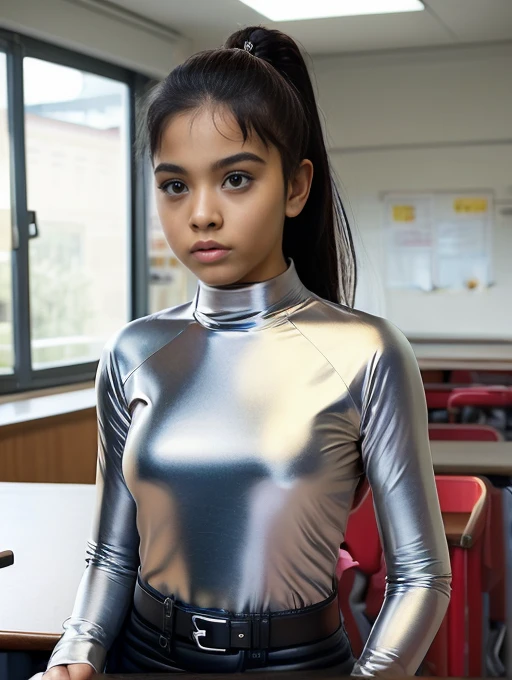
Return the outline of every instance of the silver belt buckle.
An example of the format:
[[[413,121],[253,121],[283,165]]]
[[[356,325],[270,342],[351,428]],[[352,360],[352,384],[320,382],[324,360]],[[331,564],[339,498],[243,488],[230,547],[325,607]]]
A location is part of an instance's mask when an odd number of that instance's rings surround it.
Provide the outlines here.
[[[197,620],[200,620],[211,623],[228,623],[228,619],[211,618],[199,615],[192,615],[192,621],[195,627],[196,627],[196,631],[193,631],[193,636],[196,643],[199,648],[205,651],[211,651],[226,652],[228,649],[215,648],[203,646],[198,638],[206,637],[207,631],[199,628],[197,624]]]

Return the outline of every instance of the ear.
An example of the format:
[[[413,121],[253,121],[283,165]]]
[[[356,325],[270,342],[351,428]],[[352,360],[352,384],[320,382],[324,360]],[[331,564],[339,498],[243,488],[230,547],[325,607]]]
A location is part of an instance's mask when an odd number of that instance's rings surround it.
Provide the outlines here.
[[[311,161],[307,159],[303,159],[299,167],[293,177],[289,180],[285,211],[286,217],[295,217],[301,212],[308,198],[310,192],[313,175],[313,165]]]

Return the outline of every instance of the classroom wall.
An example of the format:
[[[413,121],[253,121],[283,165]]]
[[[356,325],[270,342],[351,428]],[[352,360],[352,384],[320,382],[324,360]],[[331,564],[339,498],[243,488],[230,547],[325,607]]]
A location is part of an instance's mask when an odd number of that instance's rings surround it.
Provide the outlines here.
[[[410,336],[444,336],[457,337],[512,338],[512,316],[509,312],[512,289],[512,217],[501,213],[512,206],[512,87],[512,42],[499,45],[427,50],[317,58],[313,63],[320,105],[325,117],[331,160],[340,180],[352,214],[360,263],[360,283],[356,306],[388,317]],[[409,290],[390,290],[385,287],[382,193],[391,191],[472,190],[494,189],[497,204],[493,240],[495,286],[483,291],[441,292],[427,293]]]

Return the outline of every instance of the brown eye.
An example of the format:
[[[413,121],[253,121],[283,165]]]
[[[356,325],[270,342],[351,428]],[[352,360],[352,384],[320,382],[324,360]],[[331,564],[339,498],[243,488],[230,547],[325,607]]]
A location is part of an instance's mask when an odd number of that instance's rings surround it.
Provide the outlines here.
[[[166,183],[160,186],[160,189],[165,193],[169,195],[174,196],[182,194],[186,188],[183,182],[175,180]]]
[[[250,176],[240,173],[232,173],[226,180],[226,182],[229,182],[230,188],[236,189],[245,187],[249,184],[252,179]]]

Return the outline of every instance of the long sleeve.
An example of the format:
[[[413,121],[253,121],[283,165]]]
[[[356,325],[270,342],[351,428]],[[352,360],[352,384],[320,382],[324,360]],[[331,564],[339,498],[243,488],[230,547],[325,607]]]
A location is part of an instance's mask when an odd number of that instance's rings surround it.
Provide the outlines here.
[[[49,661],[48,668],[61,664],[88,663],[98,672],[102,672],[108,650],[120,629],[128,610],[133,593],[139,558],[138,551],[139,539],[136,527],[136,505],[125,483],[122,468],[123,452],[131,420],[126,402],[115,356],[114,344],[112,340],[103,350],[96,376],[98,435],[98,453],[96,483],[96,507],[92,530],[86,552],[86,568],[80,583],[71,616],[63,623],[64,633],[58,642]]]
[[[362,381],[360,438],[363,463],[373,493],[376,516],[383,547],[387,571],[387,582],[384,602],[361,656],[351,674],[359,676],[406,676],[414,675],[422,661],[442,621],[449,603],[451,576],[449,556],[435,484],[428,437],[427,414],[423,385],[413,350],[404,335],[392,324],[384,321],[382,329],[382,342],[369,363]]]

